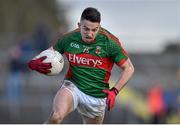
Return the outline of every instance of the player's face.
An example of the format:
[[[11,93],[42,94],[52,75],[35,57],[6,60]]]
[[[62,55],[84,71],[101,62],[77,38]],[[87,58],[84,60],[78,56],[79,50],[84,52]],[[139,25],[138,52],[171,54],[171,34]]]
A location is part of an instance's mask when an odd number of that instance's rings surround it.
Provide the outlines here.
[[[100,27],[100,23],[96,22],[92,22],[87,20],[81,20],[80,24],[79,22],[78,25],[79,26],[82,38],[82,39],[84,42],[88,42],[89,43],[94,41],[97,33],[98,33]]]

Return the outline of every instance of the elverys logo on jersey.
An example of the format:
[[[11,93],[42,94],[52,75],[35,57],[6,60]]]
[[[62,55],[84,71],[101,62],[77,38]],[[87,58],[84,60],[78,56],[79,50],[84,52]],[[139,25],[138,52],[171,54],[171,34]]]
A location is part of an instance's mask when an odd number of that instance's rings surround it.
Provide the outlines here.
[[[102,65],[102,60],[98,59],[96,59],[98,58],[88,54],[79,54],[75,55],[77,54],[72,54],[68,53],[67,56],[68,59],[70,63],[72,63],[76,65],[83,65],[87,66],[94,67]]]

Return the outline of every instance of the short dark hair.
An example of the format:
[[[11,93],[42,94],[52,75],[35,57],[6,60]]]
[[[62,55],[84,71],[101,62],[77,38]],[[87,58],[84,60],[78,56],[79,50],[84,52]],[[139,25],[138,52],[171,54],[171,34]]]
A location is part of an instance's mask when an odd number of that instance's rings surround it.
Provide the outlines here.
[[[87,19],[86,20],[93,22],[97,22],[100,23],[101,21],[101,15],[99,11],[95,8],[91,7],[87,7],[89,8],[84,9],[83,13],[82,11],[81,20]]]

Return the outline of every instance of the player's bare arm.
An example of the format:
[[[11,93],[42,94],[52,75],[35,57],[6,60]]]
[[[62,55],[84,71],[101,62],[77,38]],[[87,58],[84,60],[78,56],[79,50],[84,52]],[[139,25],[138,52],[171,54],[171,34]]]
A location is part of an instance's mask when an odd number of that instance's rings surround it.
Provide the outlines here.
[[[117,65],[123,70],[122,72],[118,82],[117,83],[114,87],[109,90],[103,90],[104,94],[105,92],[107,96],[106,103],[107,107],[109,111],[114,107],[115,103],[115,99],[120,90],[122,89],[131,77],[133,75],[134,71],[134,67],[131,62],[129,58],[124,64],[120,65]]]
[[[134,72],[134,67],[130,59],[128,59],[123,65],[119,65],[119,66],[122,70],[122,72],[118,82],[117,83],[114,87],[119,91],[123,88],[128,81],[130,79]]]

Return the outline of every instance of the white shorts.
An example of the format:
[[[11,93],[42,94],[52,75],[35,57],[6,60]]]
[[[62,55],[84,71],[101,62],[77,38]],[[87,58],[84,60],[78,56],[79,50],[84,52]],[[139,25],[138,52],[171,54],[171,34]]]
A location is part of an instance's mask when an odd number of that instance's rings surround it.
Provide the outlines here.
[[[96,98],[92,96],[90,96],[84,93],[77,88],[71,81],[65,80],[64,81],[62,85],[61,89],[66,89],[72,94],[73,98],[74,106],[74,110],[77,109],[80,114],[90,118],[94,118],[100,116],[100,117],[104,117],[106,102],[106,98]]]

